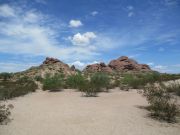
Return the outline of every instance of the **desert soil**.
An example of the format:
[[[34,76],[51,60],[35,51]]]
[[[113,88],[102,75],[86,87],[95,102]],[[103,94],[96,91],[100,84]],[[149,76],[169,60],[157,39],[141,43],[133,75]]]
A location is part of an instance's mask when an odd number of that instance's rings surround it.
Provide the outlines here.
[[[14,105],[11,117],[14,119],[6,125],[0,126],[0,135],[178,135],[180,132],[180,124],[169,124],[164,122],[160,122],[147,117],[148,113],[147,111],[141,108],[141,106],[146,106],[147,103],[144,97],[143,97],[134,90],[128,92],[124,91],[121,91],[117,89],[113,89],[108,93],[100,93],[98,97],[82,97],[80,92],[76,92],[75,90],[65,90],[61,92],[56,92],[38,91],[34,93],[8,101],[10,103]]]

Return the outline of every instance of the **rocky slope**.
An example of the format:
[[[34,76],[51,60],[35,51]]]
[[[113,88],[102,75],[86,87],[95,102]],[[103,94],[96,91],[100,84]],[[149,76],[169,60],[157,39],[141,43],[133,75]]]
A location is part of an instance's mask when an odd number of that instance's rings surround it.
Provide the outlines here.
[[[97,64],[88,65],[83,71],[86,72],[105,72],[109,73],[116,72],[125,72],[130,71],[147,72],[152,71],[148,65],[144,64],[140,64],[134,60],[129,58],[125,56],[122,56],[117,59],[110,61],[111,62],[107,65],[103,63]]]

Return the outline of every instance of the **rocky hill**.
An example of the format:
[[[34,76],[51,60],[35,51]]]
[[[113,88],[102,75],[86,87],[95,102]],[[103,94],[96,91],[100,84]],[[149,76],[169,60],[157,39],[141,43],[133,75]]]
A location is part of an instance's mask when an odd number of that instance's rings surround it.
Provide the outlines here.
[[[148,65],[144,64],[140,64],[134,60],[129,58],[126,56],[122,56],[117,59],[113,60],[112,59],[108,65],[107,65],[103,63],[89,65],[82,71],[87,72],[105,72],[109,73],[116,72],[122,72],[133,71],[142,72],[140,71],[144,72],[148,72],[152,71]]]
[[[87,65],[83,71],[84,73],[103,72],[109,73],[118,72],[129,72],[127,71],[147,72],[152,71],[148,65],[144,64],[139,64],[136,61],[125,56],[123,56],[111,61],[110,62],[107,66],[104,62],[103,64],[103,62],[95,64],[89,65]],[[46,74],[53,75],[57,73],[63,73],[65,76],[74,74],[78,71],[73,64],[70,68],[68,64],[66,64],[59,60],[54,58],[47,57],[40,66],[35,67],[31,67],[31,68],[27,70],[22,72],[16,73],[16,77],[21,76],[25,76],[34,77],[39,76],[43,78],[44,78]]]
[[[68,64],[66,64],[59,60],[54,58],[51,58],[47,57],[41,65],[36,67],[32,67],[29,69],[25,71],[19,73],[21,74],[32,77],[38,76],[45,77],[46,73],[47,74],[53,75],[57,73],[62,73],[66,76],[68,75],[75,74],[76,70],[75,72],[75,67],[69,67]]]

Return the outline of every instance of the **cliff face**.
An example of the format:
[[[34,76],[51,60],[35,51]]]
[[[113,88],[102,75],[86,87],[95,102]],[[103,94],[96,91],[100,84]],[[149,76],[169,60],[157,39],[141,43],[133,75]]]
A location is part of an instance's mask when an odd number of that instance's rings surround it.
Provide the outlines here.
[[[97,64],[88,65],[83,71],[86,72],[105,72],[112,73],[113,71],[118,72],[135,71],[143,72],[147,72],[152,71],[148,65],[144,64],[138,64],[138,62],[136,62],[136,61],[125,56],[122,56],[117,59],[113,60],[112,59],[108,65],[107,65],[103,63]]]

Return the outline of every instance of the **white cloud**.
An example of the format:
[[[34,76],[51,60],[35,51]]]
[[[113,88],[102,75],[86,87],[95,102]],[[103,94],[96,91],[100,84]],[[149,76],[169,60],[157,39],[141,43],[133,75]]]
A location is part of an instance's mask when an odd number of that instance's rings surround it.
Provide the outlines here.
[[[130,5],[128,6],[127,7],[128,10],[133,10],[135,8],[131,5]]]
[[[128,15],[128,17],[132,17],[134,14],[134,12],[129,12]]]
[[[153,68],[158,69],[162,70],[160,69],[166,69],[168,67],[166,66],[161,65],[157,65]]]
[[[85,67],[85,63],[84,63],[80,61],[77,61],[70,63],[70,65],[74,65],[76,68],[81,70]]]
[[[96,11],[95,11],[91,12],[92,17],[93,16],[95,16],[99,13]]]
[[[69,27],[75,27],[75,28],[79,27],[83,25],[81,21],[79,20],[70,20],[69,25]]]
[[[15,16],[15,12],[14,9],[9,6],[10,5],[5,4],[4,5],[0,5],[0,16],[7,17],[11,17]]]
[[[152,66],[155,64],[153,62],[149,62],[148,64],[147,62],[147,65]]]
[[[95,38],[96,38],[96,37],[95,33],[91,32],[87,32],[82,34],[78,33],[74,35],[74,36],[69,38],[74,45],[78,45],[83,46],[88,45],[91,41],[92,40]]]
[[[33,66],[36,66],[40,63],[22,63],[8,62],[0,62],[0,72],[13,72],[22,71],[27,69]]]
[[[91,62],[82,62],[78,60],[79,61],[76,61],[68,64],[71,66],[74,65],[77,69],[82,70],[88,65],[99,63],[100,62],[95,61]]]
[[[26,22],[33,23],[40,21],[42,18],[42,16],[41,15],[36,13],[32,11],[28,12],[27,12],[24,17],[24,21]]]
[[[92,59],[99,54],[96,49],[92,46],[83,47],[79,46],[68,46],[64,45],[63,41],[57,39],[57,35],[60,36],[60,30],[65,28],[56,28],[54,27],[58,24],[48,23],[46,22],[53,22],[51,18],[35,10],[29,10],[18,7],[18,10],[18,12],[15,10],[17,7],[13,6],[5,5],[13,12],[6,14],[7,15],[2,17],[4,17],[8,18],[1,21],[0,22],[0,53],[17,54],[29,55],[36,56],[45,56],[56,57],[62,60],[69,61],[73,61],[77,59],[82,60],[88,60]],[[84,42],[82,38],[82,43],[88,42],[94,37],[93,33],[88,33],[84,34],[86,35],[82,35],[82,37],[85,37],[86,41]],[[14,15],[16,16],[11,16]],[[59,23],[58,26],[60,25]]]
[[[172,72],[169,68],[168,70],[169,67],[168,66],[160,65],[154,65],[152,68],[153,70],[161,72],[161,73]]]
[[[134,12],[134,7],[130,5],[128,7],[127,5],[128,17],[132,17],[135,13]]]

